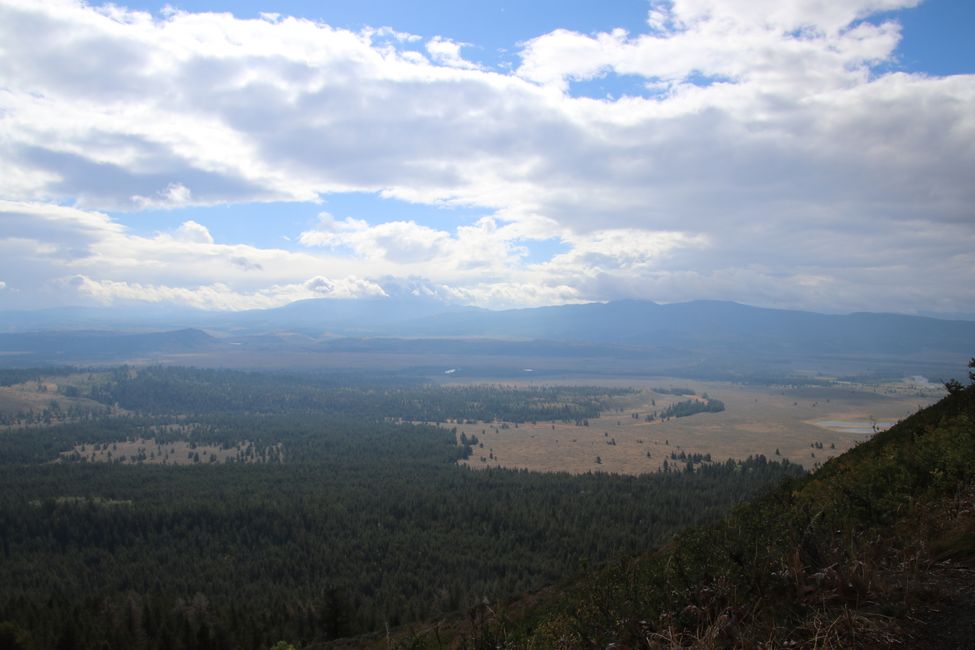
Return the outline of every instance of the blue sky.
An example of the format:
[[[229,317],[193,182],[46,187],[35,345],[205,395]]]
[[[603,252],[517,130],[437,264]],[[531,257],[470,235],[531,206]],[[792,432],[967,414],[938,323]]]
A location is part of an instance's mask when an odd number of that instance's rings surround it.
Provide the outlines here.
[[[975,22],[975,3],[945,0],[741,1],[460,3],[173,2],[97,4],[0,0],[0,38],[8,53],[0,69],[0,308],[158,303],[209,309],[269,307],[308,297],[371,298],[407,289],[450,301],[497,308],[632,298],[669,302],[705,298],[833,312],[868,310],[952,315],[975,313],[975,234],[970,171],[975,163],[975,131],[969,110],[975,97],[975,47],[967,29]]]
[[[559,28],[588,33],[607,31],[620,27],[636,34],[645,29],[648,3],[640,0],[617,0],[605,3],[595,3],[588,0],[537,0],[533,2],[487,2],[478,0],[460,3],[445,0],[416,3],[371,0],[337,3],[282,1],[184,1],[178,2],[133,2],[120,4],[157,13],[165,6],[193,12],[229,12],[241,18],[253,18],[269,11],[303,17],[354,30],[369,26],[386,26],[427,37],[447,35],[456,41],[470,43],[469,58],[494,66],[504,62],[515,62],[519,43]],[[904,38],[896,52],[904,69],[939,74],[975,73],[975,43],[971,37],[971,27],[975,22],[975,3],[964,0],[927,0],[916,7],[877,15],[896,18],[904,27]]]
[[[621,28],[635,34],[645,30],[648,4],[645,0],[617,0],[606,3],[595,3],[588,0],[538,0],[531,2],[488,2],[479,0],[460,3],[443,0],[418,3],[371,0],[337,3],[287,1],[283,2],[195,0],[169,3],[149,2],[119,3],[158,14],[165,6],[193,12],[228,12],[242,18],[255,18],[268,11],[324,22],[334,26],[357,30],[370,26],[388,26],[425,37],[448,36],[455,41],[469,44],[464,53],[470,58],[493,67],[517,64],[517,54],[520,43],[557,29],[594,33]],[[966,0],[925,0],[915,7],[876,14],[870,20],[893,18],[903,25],[903,38],[897,47],[894,68],[933,74],[969,74],[975,72],[975,39],[971,39],[971,28],[975,23],[975,4]],[[634,88],[631,78],[619,86],[607,83],[610,91]]]

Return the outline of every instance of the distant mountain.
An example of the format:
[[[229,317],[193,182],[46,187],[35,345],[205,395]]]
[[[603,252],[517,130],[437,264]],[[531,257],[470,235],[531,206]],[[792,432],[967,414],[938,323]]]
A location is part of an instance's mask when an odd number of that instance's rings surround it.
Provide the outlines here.
[[[926,317],[868,313],[829,315],[810,312],[768,309],[721,301],[697,301],[662,305],[647,301],[619,301],[491,312],[442,314],[403,324],[399,333],[407,335],[496,337],[620,343],[645,346],[720,349],[730,346],[760,353],[773,352],[891,354],[937,351],[965,352],[975,346],[975,322],[940,320]]]
[[[914,372],[940,378],[960,373],[965,362],[975,351],[975,322],[941,320],[927,317],[866,313],[839,315],[761,308],[721,301],[699,301],[662,305],[647,301],[621,301],[528,309],[439,314],[397,324],[388,336],[433,338],[468,337],[514,341],[547,341],[551,355],[556,342],[563,343],[559,356],[614,357],[618,360],[605,364],[632,373],[644,368],[675,374],[732,377],[779,376],[796,372],[889,376]],[[596,350],[615,347],[613,355]],[[389,346],[377,341],[374,346]]]
[[[405,295],[382,298],[342,299],[311,299],[298,301],[277,308],[236,311],[209,311],[186,308],[173,308],[156,304],[140,306],[74,307],[0,312],[0,332],[20,332],[50,330],[115,329],[119,330],[203,328],[212,330],[251,334],[280,331],[294,331],[311,334],[333,333],[354,335],[367,334],[386,334],[397,323],[444,314],[477,312],[484,311],[474,307],[451,305],[430,297]]]
[[[193,329],[153,333],[124,333],[109,331],[53,331],[26,333],[0,333],[0,365],[11,366],[92,363],[121,360],[152,360],[153,356],[216,351],[223,345],[218,340],[199,330]]]
[[[466,372],[521,372],[524,367],[551,373],[587,372],[726,377],[786,376],[797,373],[900,375],[923,374],[936,378],[956,377],[975,350],[975,322],[889,314],[863,313],[835,315],[754,307],[731,302],[702,301],[668,304],[632,300],[497,311],[448,305],[436,299],[405,295],[361,300],[309,299],[275,309],[226,312],[85,309],[0,314],[0,356],[0,366],[30,363],[73,363],[166,356],[165,362],[188,362],[187,357],[167,357],[194,353],[193,364],[245,367],[363,367],[421,371],[466,366]],[[158,333],[112,335],[84,331],[89,330],[153,330]],[[29,334],[26,329],[49,332]]]
[[[398,332],[398,324],[414,320],[456,314],[480,313],[486,311],[471,307],[450,305],[432,298],[412,296],[400,296],[385,298],[366,298],[353,300],[337,299],[312,299],[297,301],[278,308],[237,312],[225,312],[211,318],[209,323],[230,328],[251,331],[263,330],[282,331],[295,331],[317,334],[325,333],[350,334],[388,334]]]

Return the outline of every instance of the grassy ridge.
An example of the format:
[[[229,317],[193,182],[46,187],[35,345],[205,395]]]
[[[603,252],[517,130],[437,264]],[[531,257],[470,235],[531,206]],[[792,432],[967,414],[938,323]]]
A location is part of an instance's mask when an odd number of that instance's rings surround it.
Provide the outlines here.
[[[930,604],[957,588],[955,565],[975,557],[975,387],[969,387],[912,416],[805,477],[788,480],[765,496],[739,507],[721,523],[680,533],[668,547],[597,571],[571,584],[505,607],[485,605],[455,630],[454,642],[461,647],[555,648],[606,647],[625,648],[768,648],[929,647],[920,619],[930,618]],[[430,631],[410,635],[409,645],[438,647]]]

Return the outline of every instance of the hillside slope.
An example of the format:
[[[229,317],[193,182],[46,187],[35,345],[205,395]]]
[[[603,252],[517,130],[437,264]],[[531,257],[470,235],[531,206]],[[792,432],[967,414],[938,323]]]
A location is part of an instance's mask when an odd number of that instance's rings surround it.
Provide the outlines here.
[[[975,386],[971,386],[918,413],[803,478],[788,481],[764,497],[739,507],[722,523],[685,532],[663,549],[601,569],[570,584],[506,605],[486,604],[464,622],[410,633],[408,647],[437,647],[445,637],[452,637],[452,647],[481,648],[888,648],[974,648],[975,542]]]

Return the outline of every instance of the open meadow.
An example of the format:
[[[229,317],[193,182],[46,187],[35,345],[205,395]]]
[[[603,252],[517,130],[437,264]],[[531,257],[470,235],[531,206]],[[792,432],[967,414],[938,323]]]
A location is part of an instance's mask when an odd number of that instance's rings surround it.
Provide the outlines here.
[[[91,400],[89,396],[93,385],[104,380],[104,373],[72,372],[67,374],[55,374],[43,376],[39,373],[33,378],[0,386],[0,431],[34,425],[46,425],[74,420],[84,417],[114,413],[120,413],[119,409]]]
[[[684,468],[688,459],[709,458],[715,462],[758,455],[790,461],[809,468],[839,454],[943,396],[943,388],[920,379],[876,384],[837,382],[824,386],[751,385],[666,378],[605,380],[601,379],[546,380],[546,384],[578,385],[637,388],[638,392],[613,398],[614,408],[584,422],[546,421],[519,423],[457,423],[457,436],[477,437],[471,457],[461,462],[475,468],[502,467],[536,471],[581,473],[596,471],[635,474],[657,471],[666,463]],[[703,399],[704,395],[722,402],[726,410],[662,419],[658,415],[677,402]],[[692,389],[695,395],[675,395],[653,390],[676,388]],[[646,419],[656,411],[658,418]]]
[[[230,446],[200,443],[194,441],[178,440],[162,442],[152,438],[135,438],[127,440],[107,443],[78,443],[69,451],[61,452],[59,460],[65,462],[178,465],[226,463],[243,463],[284,462],[284,454],[280,444],[257,449],[250,441],[242,441]]]

